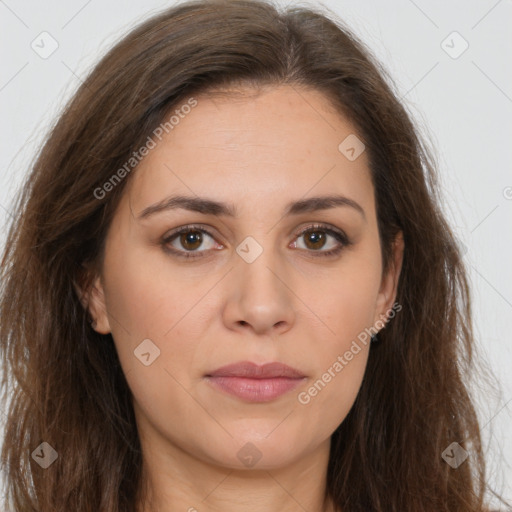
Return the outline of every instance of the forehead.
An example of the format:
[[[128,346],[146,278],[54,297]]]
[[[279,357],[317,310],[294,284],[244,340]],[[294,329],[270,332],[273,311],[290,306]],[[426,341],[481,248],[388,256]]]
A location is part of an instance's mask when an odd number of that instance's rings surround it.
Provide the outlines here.
[[[295,86],[280,86],[257,91],[253,89],[216,92],[194,97],[195,107],[181,110],[178,104],[167,117],[174,115],[172,127],[164,130],[160,140],[154,137],[155,145],[142,160],[132,178],[131,194],[137,202],[144,203],[160,200],[163,194],[178,191],[200,195],[209,192],[221,200],[255,197],[268,203],[277,193],[286,198],[297,198],[312,193],[316,194],[336,191],[351,195],[364,203],[364,195],[373,194],[366,153],[351,161],[339,147],[348,138],[357,136],[354,126],[334,108],[328,99],[320,92]],[[185,98],[183,105],[190,104]]]

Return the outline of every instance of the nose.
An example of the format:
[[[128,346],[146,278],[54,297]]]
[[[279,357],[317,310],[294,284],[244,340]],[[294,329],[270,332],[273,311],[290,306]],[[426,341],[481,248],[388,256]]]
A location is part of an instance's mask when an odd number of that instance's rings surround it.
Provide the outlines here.
[[[228,328],[242,331],[251,330],[256,334],[267,334],[272,335],[284,333],[291,328],[295,320],[295,304],[297,299],[293,292],[293,285],[290,281],[290,272],[285,270],[283,265],[279,265],[277,259],[271,250],[264,250],[260,256],[252,263],[248,263],[236,255],[235,265],[228,277],[229,283],[229,289],[223,313],[223,320]]]

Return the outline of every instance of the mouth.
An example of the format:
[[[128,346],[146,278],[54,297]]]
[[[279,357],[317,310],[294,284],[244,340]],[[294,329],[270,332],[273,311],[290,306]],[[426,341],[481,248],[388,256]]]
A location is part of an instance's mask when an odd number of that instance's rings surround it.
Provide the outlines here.
[[[259,366],[251,362],[246,361],[222,367],[206,375],[204,379],[216,389],[249,402],[268,402],[274,400],[295,388],[307,378],[302,372],[287,365],[276,362]]]

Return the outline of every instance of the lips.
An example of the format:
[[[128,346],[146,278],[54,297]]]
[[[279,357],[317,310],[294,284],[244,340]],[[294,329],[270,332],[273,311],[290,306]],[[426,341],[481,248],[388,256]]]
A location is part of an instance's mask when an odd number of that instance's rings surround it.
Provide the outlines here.
[[[221,367],[205,376],[206,381],[216,389],[237,397],[248,402],[267,402],[275,399],[292,390],[305,380],[306,376],[300,371],[282,363],[275,362],[259,366],[251,362],[246,361]]]
[[[247,361],[224,366],[208,374],[207,377],[241,377],[255,379],[263,379],[280,377],[291,378],[302,378],[306,376],[301,372],[287,365],[277,362],[269,363],[259,366],[251,362]]]

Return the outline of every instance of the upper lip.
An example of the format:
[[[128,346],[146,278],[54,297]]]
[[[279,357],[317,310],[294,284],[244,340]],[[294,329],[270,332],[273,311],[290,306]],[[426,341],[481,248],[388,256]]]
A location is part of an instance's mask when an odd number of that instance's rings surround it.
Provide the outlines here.
[[[221,367],[206,375],[209,377],[241,377],[258,379],[284,377],[289,378],[302,378],[306,376],[298,370],[287,365],[277,362],[268,363],[261,366],[249,361],[244,361]]]

